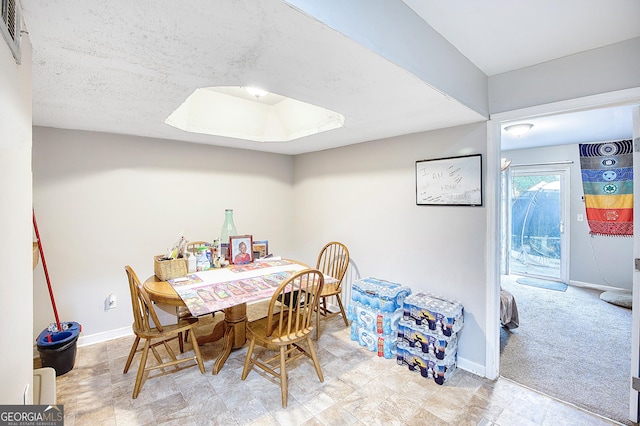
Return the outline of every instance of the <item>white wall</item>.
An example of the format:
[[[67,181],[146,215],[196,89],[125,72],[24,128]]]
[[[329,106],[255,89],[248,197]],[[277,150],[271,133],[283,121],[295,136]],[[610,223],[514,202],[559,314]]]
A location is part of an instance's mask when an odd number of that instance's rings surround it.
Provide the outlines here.
[[[31,134],[32,130],[31,109],[31,44],[26,34],[22,39],[22,60],[20,66],[16,63],[4,40],[0,39],[0,140],[0,236],[0,268],[2,272],[0,306],[0,333],[3,337],[2,362],[0,362],[0,404],[22,404],[25,386],[29,386],[28,399],[30,403],[33,378],[32,348],[34,343],[32,336],[33,325],[31,300],[33,291],[32,283],[31,158]]]
[[[318,248],[330,240],[338,240],[345,243],[362,276],[372,276],[410,286],[414,292],[429,291],[460,301],[465,307],[465,323],[459,339],[459,362],[461,367],[483,374],[485,362],[486,310],[486,207],[417,206],[415,194],[415,161],[419,160],[480,153],[486,155],[486,124],[482,123],[376,141],[320,152],[295,156],[295,236],[299,254],[306,258],[317,256]]]
[[[153,274],[153,255],[163,254],[181,231],[188,240],[210,240],[218,236],[224,219],[224,208],[232,208],[238,232],[253,235],[255,239],[268,239],[271,251],[286,256],[293,256],[292,200],[293,196],[292,158],[288,156],[155,139],[78,131],[35,127],[33,137],[33,201],[59,315],[61,321],[77,321],[84,327],[78,345],[131,332],[132,315],[124,266],[130,264],[142,281]],[[33,292],[34,324],[28,335],[34,337],[54,319],[43,270],[40,265],[34,272]],[[104,311],[104,301],[109,293],[117,294],[118,308]]]
[[[538,105],[639,87],[640,83],[640,37],[550,61],[540,64],[489,77],[489,109],[492,114]]]
[[[161,253],[181,230],[191,239],[207,239],[217,235],[222,224],[224,207],[234,208],[237,231],[267,240],[273,252],[314,264],[320,247],[334,239],[346,242],[362,275],[375,276],[409,285],[414,291],[429,290],[461,301],[465,307],[465,324],[460,347],[460,366],[480,373],[484,372],[485,325],[486,208],[478,207],[415,206],[415,160],[486,152],[486,127],[481,124],[406,136],[294,157],[143,138],[34,127],[34,203],[61,321],[80,321],[85,339],[97,340],[130,331],[131,318],[124,264],[131,264],[143,280],[153,274],[152,255]],[[34,334],[54,320],[41,267],[37,267],[34,279]],[[104,298],[112,292],[118,295],[119,307],[106,313],[103,309]]]
[[[627,289],[632,289],[633,257],[633,239],[620,237],[590,236],[586,217],[586,212],[583,197],[579,152],[578,144],[572,144],[552,147],[504,151],[503,156],[512,159],[512,164],[524,165],[528,164],[561,161],[573,161],[566,166],[570,168],[570,209],[569,215],[570,225],[570,263],[569,280],[581,285],[590,284]],[[585,219],[581,222],[577,221],[577,214],[582,214]]]

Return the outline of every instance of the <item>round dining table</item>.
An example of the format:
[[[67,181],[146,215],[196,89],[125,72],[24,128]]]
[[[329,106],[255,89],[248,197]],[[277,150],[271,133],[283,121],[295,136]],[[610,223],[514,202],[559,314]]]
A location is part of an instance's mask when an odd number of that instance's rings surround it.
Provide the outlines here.
[[[216,324],[209,335],[197,337],[198,346],[223,339],[223,349],[214,362],[213,367],[213,374],[217,374],[222,368],[232,349],[237,349],[242,347],[246,341],[246,325],[247,321],[246,308],[246,303],[242,303],[230,307],[223,310],[224,315],[224,319]],[[146,280],[143,285],[151,300],[159,304],[163,304],[180,307],[187,307],[183,301],[173,288],[169,282],[160,280],[157,276],[153,275]]]
[[[242,347],[246,341],[247,304],[243,302],[223,309],[224,316],[223,320],[215,324],[211,333],[205,336],[200,336],[196,339],[199,345],[205,344],[223,339],[223,349],[214,362],[212,372],[213,374],[217,374],[222,368],[232,349],[237,349]],[[185,307],[187,306],[169,282],[161,280],[155,274],[146,279],[143,286],[152,301],[158,304],[162,304],[179,307]],[[296,261],[290,261],[307,268],[306,264]]]

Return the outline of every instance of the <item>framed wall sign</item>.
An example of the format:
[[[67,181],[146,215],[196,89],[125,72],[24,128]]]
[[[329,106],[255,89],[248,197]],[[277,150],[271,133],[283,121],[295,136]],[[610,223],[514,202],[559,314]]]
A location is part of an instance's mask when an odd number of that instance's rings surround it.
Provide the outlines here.
[[[482,179],[482,157],[480,153],[473,155],[416,161],[416,205],[470,206],[483,206]]]

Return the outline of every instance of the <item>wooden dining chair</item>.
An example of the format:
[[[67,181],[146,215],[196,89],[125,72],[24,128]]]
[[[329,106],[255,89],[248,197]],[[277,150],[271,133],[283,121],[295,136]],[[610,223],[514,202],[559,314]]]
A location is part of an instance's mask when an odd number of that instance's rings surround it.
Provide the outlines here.
[[[197,249],[201,247],[207,246],[211,246],[212,245],[208,242],[204,241],[191,241],[187,243],[187,245],[186,250],[190,252],[191,254],[196,255],[197,255]]]
[[[162,369],[166,372],[166,367],[174,367],[175,371],[179,371],[178,364],[195,361],[199,367],[200,371],[204,373],[204,366],[197,341],[193,332],[195,321],[191,320],[183,320],[176,325],[162,326],[147,293],[132,268],[128,264],[125,268],[129,283],[134,320],[132,327],[136,336],[122,374],[127,374],[136,352],[142,352],[133,392],[132,398],[137,398],[148,372],[157,369]],[[169,343],[173,340],[181,341],[182,333],[190,332],[193,356],[177,358]],[[162,345],[171,359],[164,361],[156,348]],[[147,360],[150,348],[157,362],[154,366],[147,366]],[[138,346],[142,338],[145,346],[138,351]]]
[[[304,355],[311,358],[320,381],[324,381],[320,365],[316,355],[314,344],[310,337],[313,330],[313,315],[318,303],[318,298],[325,282],[320,271],[312,269],[306,269],[296,273],[280,284],[270,301],[266,317],[247,323],[247,332],[250,342],[241,378],[245,380],[250,371],[255,368],[259,368],[268,374],[274,377],[275,381],[280,383],[283,408],[287,406],[288,394],[288,385],[286,365]],[[263,360],[258,359],[259,355],[254,354],[255,344],[267,348],[266,354],[278,350],[278,354]],[[298,294],[298,298],[283,297],[295,290]],[[305,343],[306,349],[300,344]],[[285,300],[289,303],[281,302]]]
[[[325,284],[321,294],[317,310],[315,339],[319,340],[320,324],[321,317],[328,318],[340,314],[342,315],[345,325],[349,326],[348,318],[341,299],[342,283],[349,264],[349,252],[346,246],[339,242],[334,241],[326,244],[321,250],[317,260],[316,269],[320,270],[325,276],[329,276],[335,278],[338,282]],[[339,306],[340,312],[330,312],[327,308],[327,299],[334,296]]]

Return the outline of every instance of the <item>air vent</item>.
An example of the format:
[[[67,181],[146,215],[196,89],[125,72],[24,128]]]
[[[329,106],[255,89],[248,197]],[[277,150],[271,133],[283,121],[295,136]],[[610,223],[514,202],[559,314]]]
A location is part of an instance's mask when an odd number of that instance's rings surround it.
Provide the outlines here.
[[[18,9],[16,4],[16,0],[2,0],[2,4],[1,13],[2,19],[0,23],[0,30],[12,53],[17,62],[20,63],[20,22]]]

